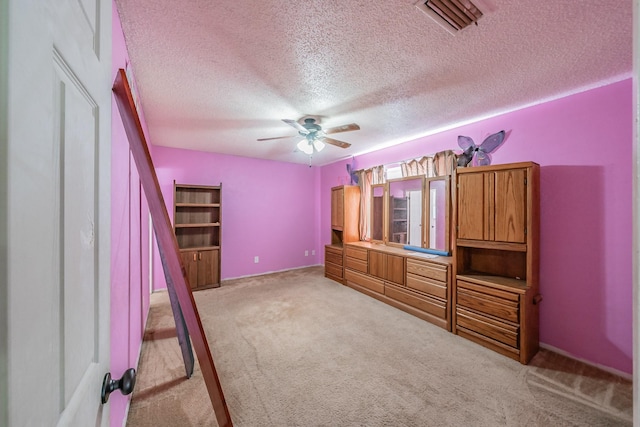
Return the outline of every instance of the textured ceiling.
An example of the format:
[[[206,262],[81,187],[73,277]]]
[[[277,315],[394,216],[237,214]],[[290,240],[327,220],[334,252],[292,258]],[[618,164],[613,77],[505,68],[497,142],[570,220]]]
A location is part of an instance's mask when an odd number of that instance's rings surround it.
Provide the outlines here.
[[[313,155],[312,164],[318,165],[412,139],[461,122],[470,121],[630,77],[632,68],[632,0],[491,0],[492,9],[478,24],[452,36],[414,6],[415,0],[312,0],[304,1],[282,0],[116,0],[152,144],[308,164],[310,158],[294,148],[300,137],[259,142],[255,139],[288,135],[295,136],[297,131],[280,120],[312,115],[321,117],[324,128],[356,122],[362,130],[330,135],[353,145],[348,150],[329,145],[321,152]]]

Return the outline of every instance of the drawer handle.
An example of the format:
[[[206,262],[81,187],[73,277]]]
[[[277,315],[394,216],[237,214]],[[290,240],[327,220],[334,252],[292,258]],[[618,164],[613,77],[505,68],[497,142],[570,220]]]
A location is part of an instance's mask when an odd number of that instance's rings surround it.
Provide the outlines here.
[[[540,294],[538,294],[533,297],[533,304],[536,305],[543,300],[543,296]]]

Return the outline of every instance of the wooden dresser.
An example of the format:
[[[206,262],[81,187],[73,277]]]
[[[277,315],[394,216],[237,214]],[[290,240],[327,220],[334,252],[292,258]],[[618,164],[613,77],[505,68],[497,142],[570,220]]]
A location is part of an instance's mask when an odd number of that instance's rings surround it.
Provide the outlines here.
[[[386,245],[363,242],[353,242],[344,245],[344,279],[347,286],[439,326],[451,332],[451,257],[441,257],[429,258],[424,254]]]

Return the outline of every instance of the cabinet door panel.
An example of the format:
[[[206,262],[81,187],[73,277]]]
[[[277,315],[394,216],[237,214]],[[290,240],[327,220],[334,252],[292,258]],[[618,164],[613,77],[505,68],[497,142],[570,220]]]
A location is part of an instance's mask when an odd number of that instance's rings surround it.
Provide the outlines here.
[[[375,251],[370,251],[369,256],[369,266],[368,273],[379,278],[384,279],[386,278],[386,273],[385,254]]]
[[[218,250],[206,250],[204,251],[199,251],[198,256],[198,286],[205,286],[215,284],[219,282],[218,277]]]
[[[526,222],[526,189],[525,183],[526,175],[526,170],[522,169],[499,171],[495,173],[495,240],[507,242],[524,243],[526,240],[525,234]]]
[[[477,173],[465,174],[458,177],[458,227],[458,238],[463,239],[483,240],[484,236],[485,224],[484,225],[485,202],[485,195],[484,174]]]
[[[198,272],[197,251],[188,251],[184,252],[180,252],[181,257],[191,289],[197,288],[198,284]]]
[[[401,256],[385,254],[386,256],[386,270],[385,279],[392,282],[397,284],[404,285],[405,281],[404,257]]]
[[[338,229],[342,230],[344,223],[343,213],[344,211],[344,188],[339,188],[332,190],[331,199],[331,218],[332,228]]]

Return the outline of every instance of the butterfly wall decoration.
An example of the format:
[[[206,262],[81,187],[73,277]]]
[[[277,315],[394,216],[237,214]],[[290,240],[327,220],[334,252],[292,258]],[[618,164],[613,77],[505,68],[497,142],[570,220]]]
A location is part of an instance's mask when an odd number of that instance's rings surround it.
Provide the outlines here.
[[[458,144],[463,151],[458,157],[457,165],[461,167],[467,166],[471,163],[476,166],[491,165],[491,158],[490,154],[496,150],[503,142],[505,138],[505,130],[489,135],[481,144],[476,145],[471,137],[463,136],[458,136]]]
[[[353,185],[357,185],[358,183],[358,175],[355,169],[354,168],[354,160],[352,157],[352,161],[351,164],[347,164],[346,167],[348,173],[350,177],[350,184]]]

